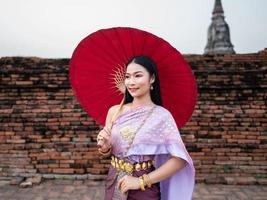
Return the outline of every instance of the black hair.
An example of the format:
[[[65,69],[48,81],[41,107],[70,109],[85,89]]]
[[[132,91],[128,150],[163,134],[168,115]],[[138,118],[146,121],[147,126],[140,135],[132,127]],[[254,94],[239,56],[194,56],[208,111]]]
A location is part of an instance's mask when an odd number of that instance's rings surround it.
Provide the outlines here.
[[[136,56],[129,60],[129,61],[126,66],[126,69],[128,65],[132,63],[138,64],[142,66],[149,72],[151,78],[154,74],[155,81],[152,83],[153,89],[154,90],[150,90],[150,93],[151,99],[154,104],[162,106],[162,100],[160,90],[160,85],[157,68],[155,62],[152,61],[149,57],[145,56]],[[125,104],[129,103],[133,101],[133,98],[127,89],[127,87],[125,93],[125,98],[123,104]]]

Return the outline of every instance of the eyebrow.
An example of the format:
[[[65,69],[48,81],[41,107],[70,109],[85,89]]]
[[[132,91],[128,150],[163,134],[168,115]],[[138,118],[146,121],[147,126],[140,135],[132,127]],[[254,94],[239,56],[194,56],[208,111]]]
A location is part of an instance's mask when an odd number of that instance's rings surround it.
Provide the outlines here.
[[[132,74],[134,74],[141,73],[139,72],[143,73],[143,71],[137,71]],[[131,74],[127,72],[126,72],[126,74]]]

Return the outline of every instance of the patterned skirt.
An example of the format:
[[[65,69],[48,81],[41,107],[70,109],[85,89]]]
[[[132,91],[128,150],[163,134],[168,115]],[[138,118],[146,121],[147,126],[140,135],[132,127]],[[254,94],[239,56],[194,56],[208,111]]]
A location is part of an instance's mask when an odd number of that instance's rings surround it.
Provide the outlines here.
[[[159,200],[160,198],[160,184],[158,183],[152,185],[151,188],[146,187],[146,191],[138,190],[129,190],[127,194],[123,195],[120,190],[117,186],[117,181],[125,175],[127,174],[123,172],[121,172],[118,174],[116,174],[116,170],[115,168],[111,166],[109,170],[109,172],[106,181],[105,200],[143,200],[141,199],[150,200]],[[152,167],[146,170],[137,171],[133,172],[132,176],[137,177],[141,176],[146,173],[149,173],[155,169],[156,168]]]

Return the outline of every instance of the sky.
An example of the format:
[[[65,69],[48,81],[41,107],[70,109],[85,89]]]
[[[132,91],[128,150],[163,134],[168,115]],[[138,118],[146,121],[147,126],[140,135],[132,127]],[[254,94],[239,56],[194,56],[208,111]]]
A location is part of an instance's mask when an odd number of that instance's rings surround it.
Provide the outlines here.
[[[80,41],[91,33],[103,28],[122,26],[130,26],[148,31],[166,40],[183,54],[203,54],[205,46],[207,42],[207,29],[211,22],[212,11],[214,4],[214,0],[0,0],[0,57],[9,56],[33,56],[45,58],[70,58],[74,50]],[[231,39],[234,48],[237,53],[255,53],[267,47],[267,14],[266,10],[267,6],[267,0],[222,0],[226,21],[230,27]]]

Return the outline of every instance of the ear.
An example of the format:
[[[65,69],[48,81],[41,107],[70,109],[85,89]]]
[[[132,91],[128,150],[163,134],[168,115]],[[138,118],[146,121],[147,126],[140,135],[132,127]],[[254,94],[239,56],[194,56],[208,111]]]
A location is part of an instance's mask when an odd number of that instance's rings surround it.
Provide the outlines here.
[[[155,75],[153,74],[150,79],[150,82],[151,84],[155,82]]]

